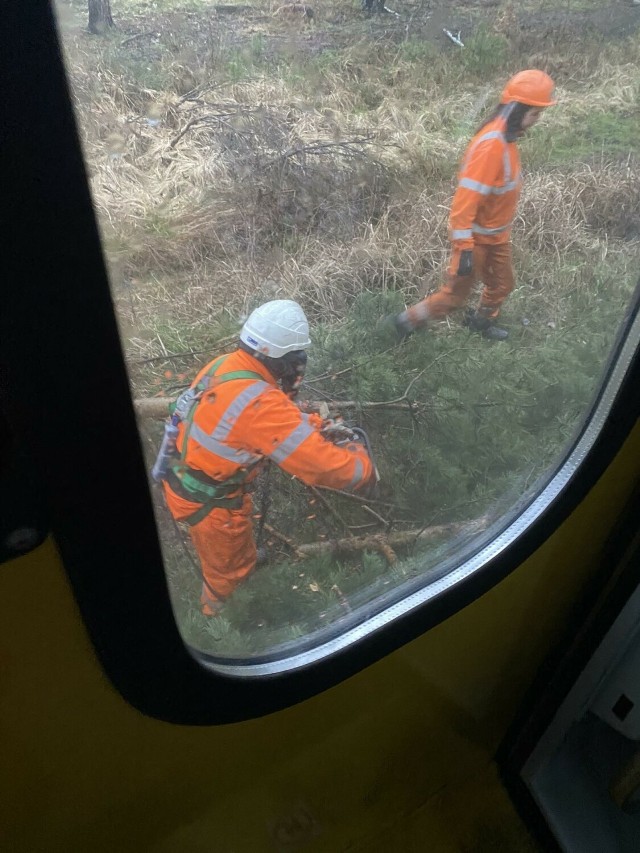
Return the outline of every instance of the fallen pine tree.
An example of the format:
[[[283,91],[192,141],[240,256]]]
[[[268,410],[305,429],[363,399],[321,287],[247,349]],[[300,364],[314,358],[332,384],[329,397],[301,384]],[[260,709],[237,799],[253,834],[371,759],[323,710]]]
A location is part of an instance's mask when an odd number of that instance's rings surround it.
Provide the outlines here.
[[[296,556],[303,558],[328,554],[350,554],[367,551],[377,551],[382,554],[390,565],[394,564],[397,560],[394,549],[405,548],[442,536],[450,537],[463,533],[477,533],[486,528],[488,521],[486,515],[468,522],[451,523],[428,527],[388,533],[379,533],[362,536],[352,536],[297,545],[290,537],[286,537],[269,525],[264,525],[267,531],[288,545]]]
[[[306,401],[300,406],[305,411],[327,412],[327,417],[346,409],[360,409],[364,410],[377,409],[392,409],[416,412],[425,407],[425,404],[413,401],[399,399],[387,401],[358,401],[352,400]],[[169,414],[169,406],[176,401],[174,397],[164,396],[162,397],[133,399],[134,408],[139,418],[146,420],[156,420],[166,418]]]

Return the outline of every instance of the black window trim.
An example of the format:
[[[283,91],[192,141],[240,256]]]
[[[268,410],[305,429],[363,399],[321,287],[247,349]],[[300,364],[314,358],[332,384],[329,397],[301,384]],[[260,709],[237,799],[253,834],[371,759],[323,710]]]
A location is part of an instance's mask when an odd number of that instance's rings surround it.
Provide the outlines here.
[[[613,367],[619,386],[608,411],[602,410],[602,428],[558,499],[546,506],[502,553],[493,552],[481,568],[433,596],[424,591],[425,600],[394,606],[392,617],[314,662],[307,658],[281,674],[259,669],[251,679],[212,669],[205,656],[184,647],[173,618],[119,335],[51,9],[46,0],[12,1],[0,7],[1,59],[5,98],[1,155],[5,288],[0,319],[0,363],[6,392],[13,403],[9,421],[16,439],[43,473],[42,486],[51,518],[51,527],[81,614],[98,657],[111,682],[127,701],[147,715],[175,723],[201,725],[234,722],[279,710],[327,689],[410,641],[464,607],[505,577],[547,539],[583,498],[609,464],[638,418],[640,358],[625,335],[621,340],[629,368]],[[636,304],[626,324],[637,329]]]

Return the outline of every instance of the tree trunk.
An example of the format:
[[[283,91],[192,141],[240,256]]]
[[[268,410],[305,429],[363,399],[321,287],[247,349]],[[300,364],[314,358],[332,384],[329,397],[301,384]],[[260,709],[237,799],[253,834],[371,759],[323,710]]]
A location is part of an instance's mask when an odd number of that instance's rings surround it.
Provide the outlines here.
[[[377,534],[332,540],[312,542],[295,546],[295,551],[298,556],[319,556],[325,554],[344,554],[361,552],[365,550],[380,551],[387,559],[391,563],[395,562],[395,555],[391,556],[389,549],[401,547],[410,547],[417,543],[421,543],[440,536],[452,537],[462,533],[473,533],[483,531],[488,526],[488,519],[484,516],[465,522],[457,522],[413,530],[393,532],[386,534]]]
[[[89,17],[88,28],[90,33],[98,35],[102,34],[108,29],[114,27],[110,6],[110,0],[88,0],[88,7]]]
[[[360,409],[365,410],[397,410],[419,412],[425,405],[407,400],[403,402],[398,400],[374,402],[346,401],[306,401],[303,411],[308,412],[318,412],[324,417],[337,416],[344,410]],[[168,397],[142,398],[134,399],[133,404],[138,417],[142,419],[161,419],[167,417],[169,413],[169,405],[176,400],[174,396]],[[324,410],[326,414],[322,414]]]

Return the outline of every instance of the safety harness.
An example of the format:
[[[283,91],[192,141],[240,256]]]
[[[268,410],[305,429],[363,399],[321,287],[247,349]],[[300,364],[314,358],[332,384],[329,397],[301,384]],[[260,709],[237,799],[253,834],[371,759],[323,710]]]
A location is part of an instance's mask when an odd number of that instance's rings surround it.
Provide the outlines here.
[[[182,452],[170,461],[166,479],[167,483],[176,494],[187,500],[202,504],[197,510],[182,521],[190,526],[198,524],[215,508],[238,509],[242,506],[244,493],[241,487],[249,472],[259,464],[261,460],[249,465],[222,483],[215,481],[202,472],[187,465],[185,461],[189,436],[197,406],[205,393],[226,382],[242,379],[254,379],[263,382],[263,377],[255,372],[244,370],[233,371],[214,376],[215,372],[228,356],[224,354],[213,363],[191,392],[195,391],[189,410],[183,420],[185,424],[182,440]],[[180,402],[180,398],[172,407],[173,415]]]

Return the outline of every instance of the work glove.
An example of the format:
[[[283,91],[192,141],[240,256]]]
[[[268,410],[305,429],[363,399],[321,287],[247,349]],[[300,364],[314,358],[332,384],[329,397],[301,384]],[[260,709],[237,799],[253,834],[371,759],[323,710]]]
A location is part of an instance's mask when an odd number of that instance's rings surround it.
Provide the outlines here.
[[[348,489],[361,497],[373,497],[377,482],[376,472],[372,464],[372,469],[369,477],[355,486]],[[364,459],[371,461],[365,446],[359,439],[340,444],[342,448],[350,452],[363,459],[363,464],[365,464]]]
[[[457,272],[457,276],[468,276],[472,273],[473,267],[473,254],[472,250],[465,250],[461,252],[459,264]]]
[[[354,441],[356,437],[350,428],[345,425],[340,417],[335,419],[325,419],[322,424],[321,433],[324,437],[331,441],[338,446],[343,446]]]

